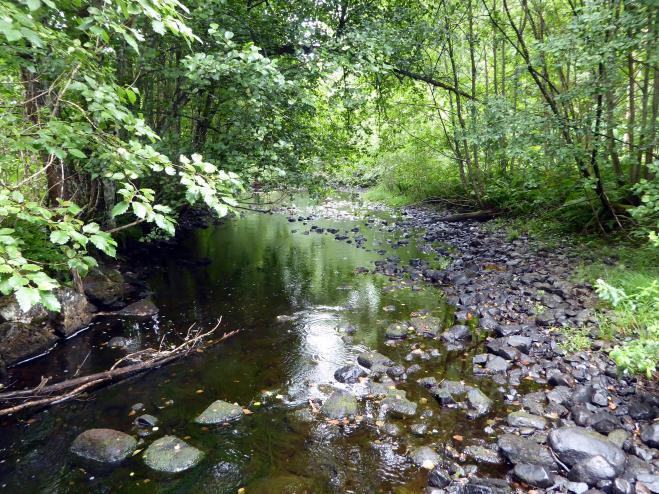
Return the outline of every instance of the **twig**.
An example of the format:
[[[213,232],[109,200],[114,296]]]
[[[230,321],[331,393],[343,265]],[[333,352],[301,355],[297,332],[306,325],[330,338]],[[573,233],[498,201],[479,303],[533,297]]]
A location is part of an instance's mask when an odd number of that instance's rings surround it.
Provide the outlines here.
[[[0,402],[4,402],[16,400],[29,400],[19,404],[0,410],[0,416],[12,414],[28,408],[53,404],[68,400],[85,390],[104,383],[124,379],[132,375],[162,366],[185,356],[198,346],[199,342],[211,335],[220,326],[221,318],[212,329],[203,333],[199,330],[191,335],[192,324],[188,330],[188,335],[182,343],[170,350],[162,351],[147,349],[132,353],[118,360],[109,370],[63,381],[52,385],[46,385],[48,379],[44,378],[36,388],[0,393]],[[145,355],[149,356],[148,360],[118,368],[119,364],[130,358],[141,357]],[[208,340],[207,345],[214,345],[242,331],[238,329],[224,334],[220,338],[213,340]]]

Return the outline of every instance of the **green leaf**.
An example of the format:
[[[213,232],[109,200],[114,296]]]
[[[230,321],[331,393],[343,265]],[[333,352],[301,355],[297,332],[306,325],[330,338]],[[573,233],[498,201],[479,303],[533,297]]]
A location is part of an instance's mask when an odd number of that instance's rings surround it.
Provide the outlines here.
[[[68,242],[70,238],[69,234],[61,230],[55,230],[51,232],[50,237],[50,241],[53,243],[62,245]]]
[[[56,297],[52,292],[46,292],[42,291],[40,294],[40,300],[44,307],[49,310],[55,312],[59,312],[61,309],[61,305],[59,301]]]
[[[133,202],[132,204],[132,208],[134,213],[138,218],[143,219],[146,217],[147,211],[146,207],[141,203],[137,202]]]
[[[129,203],[125,202],[119,202],[112,208],[111,213],[112,217],[115,217],[125,213],[128,209],[129,207]]]
[[[38,304],[41,299],[41,295],[38,289],[28,286],[22,286],[14,293],[21,309],[26,312],[29,311],[32,306]]]
[[[39,0],[27,0],[27,5],[30,10],[31,11],[35,11],[41,7],[41,1]]]

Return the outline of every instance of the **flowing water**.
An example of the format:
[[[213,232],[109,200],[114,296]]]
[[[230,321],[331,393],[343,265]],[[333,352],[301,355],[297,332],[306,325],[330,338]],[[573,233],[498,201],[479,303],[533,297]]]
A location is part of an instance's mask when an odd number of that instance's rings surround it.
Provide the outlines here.
[[[58,346],[51,355],[11,370],[14,387],[35,386],[44,375],[57,379],[106,369],[126,351],[108,348],[107,341],[114,336],[128,336],[136,347],[155,346],[166,333],[172,342],[192,324],[205,329],[222,317],[221,332],[240,328],[244,331],[217,346],[157,370],[105,388],[79,400],[61,404],[21,421],[11,417],[0,423],[0,493],[157,492],[234,493],[242,486],[248,493],[421,492],[428,475],[412,465],[406,454],[414,445],[441,445],[457,434],[473,439],[485,436],[486,419],[468,420],[463,410],[441,408],[413,381],[424,375],[470,381],[471,358],[467,353],[443,351],[439,341],[425,340],[420,344],[441,350],[441,357],[422,363],[424,371],[398,387],[407,391],[409,398],[419,403],[432,433],[422,438],[409,433],[409,425],[420,420],[392,421],[402,427],[399,435],[385,433],[374,400],[361,398],[361,422],[338,426],[319,417],[311,421],[301,421],[295,411],[309,406],[309,400],[326,398],[332,387],[348,387],[333,380],[336,368],[355,361],[356,355],[366,349],[376,349],[404,365],[410,344],[386,345],[383,333],[388,322],[407,320],[414,311],[427,310],[448,321],[452,316],[440,290],[407,280],[393,281],[383,275],[356,271],[392,254],[402,259],[423,258],[438,265],[444,260],[413,234],[406,245],[397,245],[401,232],[390,231],[397,218],[393,212],[369,209],[355,198],[317,205],[301,199],[298,214],[316,213],[318,220],[289,222],[286,214],[250,214],[189,234],[184,242],[164,254],[142,259],[149,266],[149,284],[161,313],[152,319],[140,321],[107,318],[96,321],[88,331]],[[67,451],[76,435],[88,428],[106,427],[133,433],[131,406],[138,402],[159,419],[158,428],[140,448],[164,434],[174,434],[207,453],[202,464],[178,475],[162,475],[146,468],[139,452],[116,468],[93,468],[82,464]],[[254,412],[228,427],[202,427],[192,420],[216,398],[237,403]],[[333,234],[309,232],[311,225],[347,232],[351,239],[363,234],[363,244],[336,240]],[[498,392],[493,384],[479,379],[478,386],[494,398]],[[353,325],[357,332],[349,338],[339,328]],[[356,394],[365,394],[359,384],[352,386]]]

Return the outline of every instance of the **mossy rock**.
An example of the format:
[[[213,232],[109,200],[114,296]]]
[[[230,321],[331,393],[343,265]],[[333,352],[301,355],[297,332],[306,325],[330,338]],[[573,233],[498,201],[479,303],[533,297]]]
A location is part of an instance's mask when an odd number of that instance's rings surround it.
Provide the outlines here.
[[[236,421],[243,416],[243,409],[238,405],[229,403],[222,400],[218,400],[214,402],[195,419],[195,422],[202,424],[219,424]]]
[[[156,471],[168,473],[175,473],[187,470],[197,465],[205,456],[203,452],[174,436],[165,436],[155,441],[149,446],[144,454],[144,461],[147,466]]]

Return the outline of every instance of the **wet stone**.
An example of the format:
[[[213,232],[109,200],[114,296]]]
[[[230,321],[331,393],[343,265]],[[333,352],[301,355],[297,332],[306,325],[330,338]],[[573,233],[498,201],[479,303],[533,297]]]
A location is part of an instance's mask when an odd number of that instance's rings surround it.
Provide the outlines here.
[[[386,411],[387,415],[397,418],[415,417],[417,410],[417,404],[406,399],[406,398],[390,396],[390,397],[384,399],[381,404],[383,409]]]
[[[546,466],[527,463],[520,463],[515,466],[513,473],[516,478],[529,485],[534,487],[545,488],[552,486],[554,482],[552,473]]]
[[[144,462],[150,468],[157,471],[168,473],[175,473],[187,470],[197,465],[204,458],[204,453],[179,438],[172,436],[165,436],[153,442],[147,449],[144,454]]]
[[[441,489],[449,485],[452,479],[447,471],[439,467],[435,467],[430,473],[428,477],[428,486]]]
[[[614,469],[616,473],[621,473],[624,469],[626,457],[625,453],[618,447],[599,434],[588,430],[576,427],[563,427],[551,431],[548,437],[549,443],[552,449],[561,461],[567,465],[572,466],[592,456],[598,455],[604,458]]]
[[[158,424],[158,420],[155,416],[147,414],[143,414],[134,420],[134,424],[138,427],[154,427]]]
[[[398,323],[393,323],[387,327],[385,333],[385,337],[389,339],[405,339],[407,336],[407,328],[404,324]]]
[[[410,457],[414,464],[420,467],[426,468],[429,470],[431,470],[440,463],[441,459],[440,455],[435,451],[431,448],[426,446],[422,446],[414,449],[410,452]]]
[[[489,413],[493,405],[493,401],[477,388],[471,387],[467,393],[467,400],[470,407],[471,417],[475,418]]]
[[[654,423],[643,428],[641,432],[641,440],[646,444],[651,447],[655,448],[659,448],[659,423]]]
[[[137,441],[131,436],[122,432],[110,429],[89,429],[76,437],[70,448],[73,453],[85,459],[103,463],[119,463],[125,459],[133,453],[137,445]]]
[[[360,367],[356,365],[347,365],[336,370],[334,374],[334,378],[339,382],[344,383],[354,383],[358,382],[360,377],[366,376],[366,372]]]
[[[356,397],[346,391],[340,390],[335,390],[323,404],[320,411],[329,419],[340,419],[351,416],[357,415],[358,405]]]
[[[546,428],[547,424],[547,420],[545,418],[534,415],[521,411],[516,411],[518,412],[513,412],[508,415],[507,420],[508,424],[512,427],[530,427],[536,429],[542,430]]]
[[[456,345],[465,343],[471,340],[472,338],[471,330],[467,326],[461,325],[457,325],[452,327],[448,330],[442,333],[441,338],[448,344]]]
[[[202,424],[220,424],[237,420],[243,416],[243,409],[238,405],[229,403],[222,400],[218,400],[214,402],[195,419],[195,422]]]
[[[549,449],[539,444],[531,439],[511,434],[504,434],[498,438],[497,444],[502,455],[514,464],[523,463],[528,463],[529,459],[533,459],[534,463],[551,469],[555,468],[556,463]]]
[[[485,463],[486,464],[500,464],[502,460],[498,452],[488,448],[481,446],[469,446],[465,448],[464,452],[467,457],[472,459],[477,462],[477,464]]]
[[[360,354],[357,358],[359,364],[367,368],[371,368],[375,365],[381,365],[387,367],[393,365],[393,362],[387,357],[375,351],[367,351]]]
[[[431,389],[431,393],[436,400],[437,400],[439,404],[443,406],[452,405],[456,403],[455,399],[447,389],[435,387],[435,388]]]
[[[568,477],[571,481],[584,482],[592,486],[601,480],[609,480],[616,477],[616,471],[612,465],[602,456],[596,455],[587,458],[575,464],[569,472]]]
[[[417,334],[428,337],[437,337],[440,333],[442,329],[442,323],[441,319],[434,317],[415,317],[410,320],[410,324],[415,330]]]

